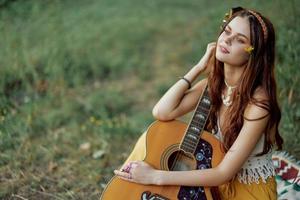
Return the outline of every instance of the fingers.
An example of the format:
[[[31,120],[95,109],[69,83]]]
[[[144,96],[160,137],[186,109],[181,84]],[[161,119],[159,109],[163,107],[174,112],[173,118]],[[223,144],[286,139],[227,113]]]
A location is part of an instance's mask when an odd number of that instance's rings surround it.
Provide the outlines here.
[[[120,177],[120,178],[127,179],[125,180],[130,179],[128,180],[132,179],[132,175],[130,173],[118,170],[114,170],[114,174]]]
[[[114,174],[115,174],[122,177],[130,179],[128,178],[131,178],[131,174],[129,173],[118,170],[114,170]]]
[[[115,170],[115,171],[124,173],[128,173],[132,172],[133,169],[139,166],[143,166],[148,165],[145,162],[141,161],[131,161],[129,162],[123,166],[120,170]]]
[[[127,163],[129,164],[124,165],[121,169],[120,171],[129,173],[131,169],[132,168],[131,163]]]
[[[207,47],[207,51],[212,51],[216,46],[216,42],[212,42],[208,44]]]
[[[212,42],[208,44],[209,48],[211,46],[215,46],[216,44],[216,42]]]
[[[216,43],[212,43],[214,44],[210,44],[208,47],[208,49],[214,49],[216,47]]]
[[[139,161],[132,161],[126,164],[119,170],[114,170],[114,173],[119,176],[126,179],[132,179],[132,175],[131,173],[132,169],[136,167],[139,163]]]
[[[114,170],[114,174],[118,176],[118,178],[122,179],[123,180],[135,183],[138,183],[133,177],[131,173],[123,172],[118,170]]]

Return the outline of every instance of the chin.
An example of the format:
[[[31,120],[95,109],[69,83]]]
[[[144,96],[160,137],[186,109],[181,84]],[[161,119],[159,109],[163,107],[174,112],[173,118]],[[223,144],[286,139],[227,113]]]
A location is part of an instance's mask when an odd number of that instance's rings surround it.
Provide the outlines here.
[[[230,60],[227,55],[221,54],[223,53],[216,52],[216,58],[218,61],[228,63],[229,59]]]
[[[233,55],[228,54],[224,54],[220,52],[216,52],[216,59],[221,62],[234,66],[242,66],[246,64],[248,60],[238,59],[239,58],[235,59],[231,56]]]

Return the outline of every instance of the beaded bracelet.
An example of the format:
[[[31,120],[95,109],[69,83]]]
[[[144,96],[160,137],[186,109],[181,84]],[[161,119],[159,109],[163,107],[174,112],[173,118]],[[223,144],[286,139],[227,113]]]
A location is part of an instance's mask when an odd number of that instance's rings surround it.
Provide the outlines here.
[[[178,77],[181,79],[185,80],[188,84],[188,89],[192,88],[191,87],[191,82],[187,79],[184,77]]]

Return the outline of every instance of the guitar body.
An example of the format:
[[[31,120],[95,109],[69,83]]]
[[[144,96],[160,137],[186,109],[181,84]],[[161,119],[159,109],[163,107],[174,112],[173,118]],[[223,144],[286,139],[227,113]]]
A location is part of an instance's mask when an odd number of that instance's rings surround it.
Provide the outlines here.
[[[143,160],[152,166],[157,169],[164,170],[180,171],[210,168],[217,166],[221,161],[224,155],[221,150],[221,146],[219,140],[209,133],[205,131],[203,131],[196,149],[193,155],[180,149],[180,144],[187,128],[187,124],[177,120],[166,122],[156,121],[150,125],[146,133],[146,141],[145,150],[146,154]],[[173,200],[177,199],[196,200],[210,200],[215,199],[214,194],[209,187],[198,187],[176,186],[165,186],[145,185],[133,183],[126,181],[114,176],[107,185],[100,198],[103,200],[115,200],[119,199],[138,200],[164,200],[169,199]],[[133,157],[132,159],[138,160]]]

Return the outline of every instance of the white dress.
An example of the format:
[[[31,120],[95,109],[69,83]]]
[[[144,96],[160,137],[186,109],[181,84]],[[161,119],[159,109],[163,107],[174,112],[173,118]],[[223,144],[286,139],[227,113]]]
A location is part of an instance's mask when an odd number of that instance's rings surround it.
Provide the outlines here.
[[[275,176],[275,169],[273,165],[272,158],[272,151],[270,151],[266,154],[259,156],[254,156],[257,154],[262,152],[263,151],[265,135],[263,134],[248,158],[241,168],[237,174],[237,177],[240,183],[250,184],[256,182],[258,185],[260,177],[264,184],[268,178],[272,176]],[[223,141],[223,139],[222,134],[220,130],[219,120],[217,120],[218,124],[218,130],[216,134],[213,135],[221,141]]]

